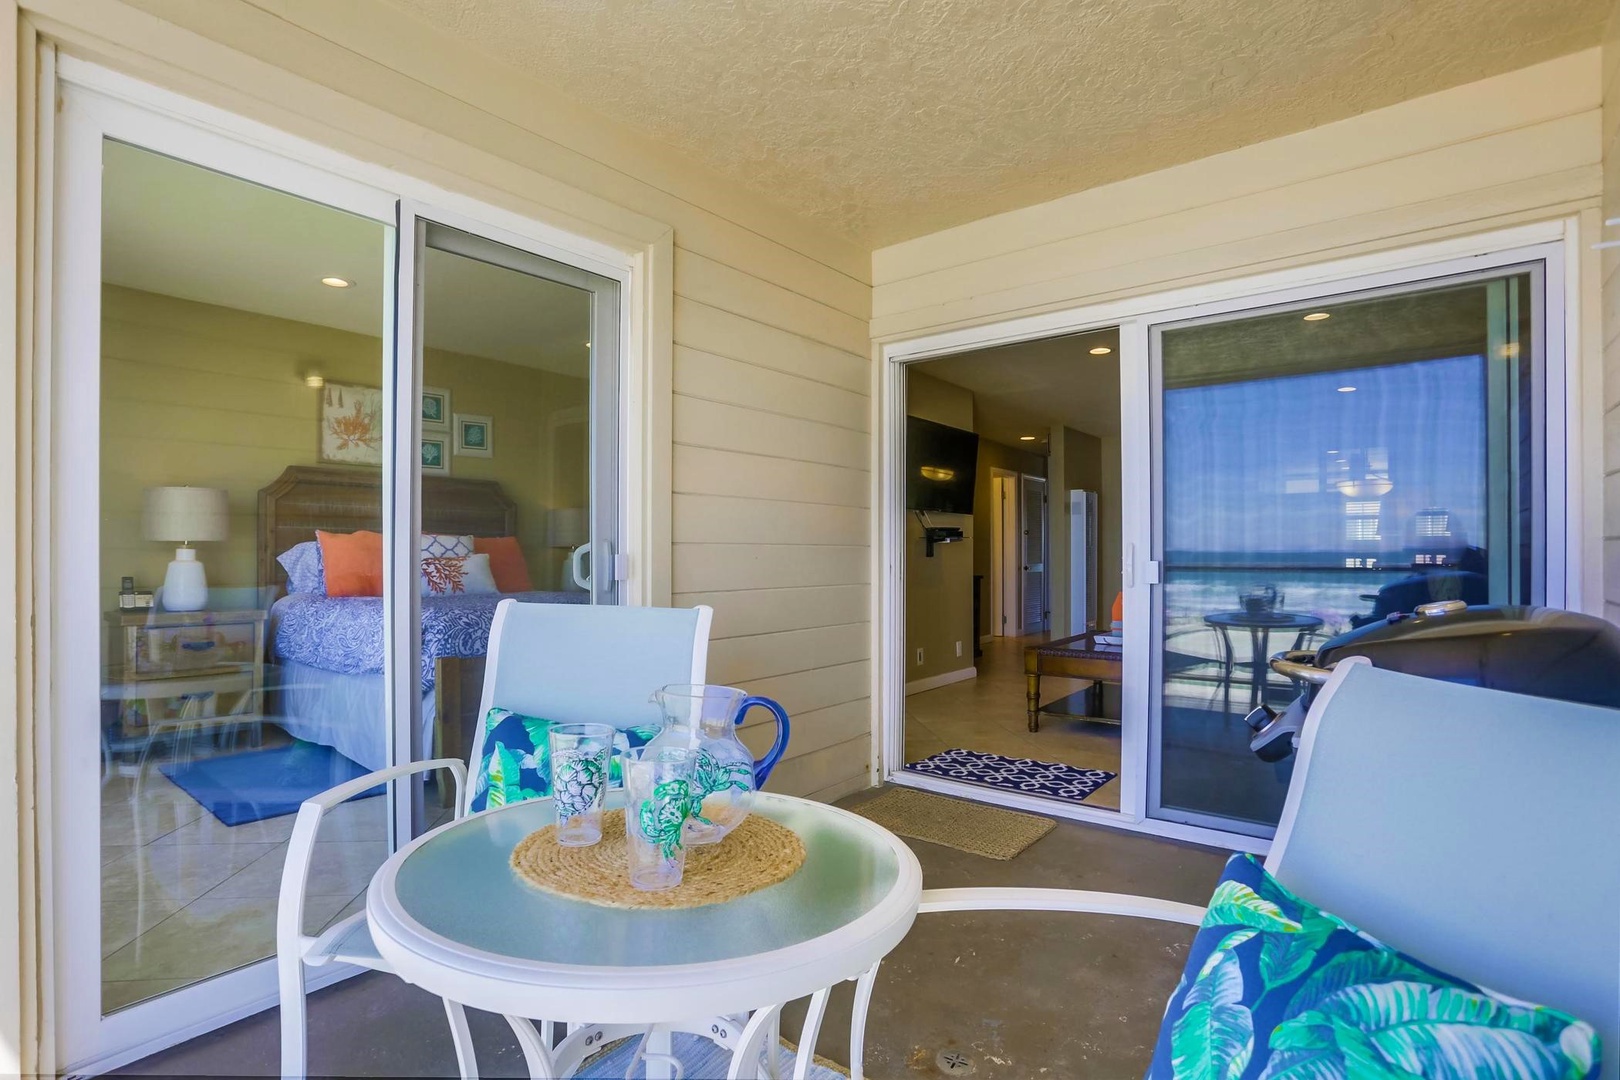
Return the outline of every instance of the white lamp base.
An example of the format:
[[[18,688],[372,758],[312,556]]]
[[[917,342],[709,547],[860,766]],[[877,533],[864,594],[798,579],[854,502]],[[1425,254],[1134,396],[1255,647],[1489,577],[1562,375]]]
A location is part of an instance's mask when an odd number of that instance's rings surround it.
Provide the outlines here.
[[[166,610],[186,612],[201,610],[206,607],[208,596],[207,582],[204,567],[196,558],[196,550],[184,547],[175,550],[175,560],[168,564],[162,592],[162,605]]]

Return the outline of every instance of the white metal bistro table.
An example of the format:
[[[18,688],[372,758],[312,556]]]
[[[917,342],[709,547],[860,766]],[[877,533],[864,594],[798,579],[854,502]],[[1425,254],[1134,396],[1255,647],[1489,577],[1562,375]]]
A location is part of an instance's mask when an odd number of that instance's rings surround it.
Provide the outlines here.
[[[521,839],[555,820],[551,799],[533,800],[468,816],[428,832],[392,856],[375,874],[367,892],[367,917],[377,949],[401,978],[443,998],[496,1013],[570,1025],[567,1038],[553,1048],[549,1038],[524,1038],[523,1025],[516,1025],[531,1071],[567,1076],[606,1040],[649,1031],[645,1063],[650,1079],[676,1075],[668,1051],[670,1031],[696,1032],[734,1052],[733,1077],[752,1077],[761,1051],[775,1035],[778,1009],[787,1001],[812,997],[795,1075],[807,1071],[830,987],[856,979],[858,1024],[864,1015],[878,963],[907,933],[919,909],[921,870],[913,853],[889,831],[845,810],[796,798],[761,792],[754,810],[792,829],[806,846],[805,864],[787,881],[725,903],[684,910],[607,908],[550,894],[520,880],[508,860]],[[858,1039],[851,1048],[857,1077],[861,1047]]]

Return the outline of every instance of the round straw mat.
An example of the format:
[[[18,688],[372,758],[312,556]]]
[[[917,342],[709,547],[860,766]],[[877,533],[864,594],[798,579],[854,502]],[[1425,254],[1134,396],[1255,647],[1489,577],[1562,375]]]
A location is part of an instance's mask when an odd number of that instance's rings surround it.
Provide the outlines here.
[[[525,882],[548,892],[602,906],[621,908],[684,909],[725,902],[784,881],[801,867],[806,857],[803,843],[794,831],[762,815],[752,814],[719,844],[688,847],[682,883],[671,889],[650,892],[634,889],[628,880],[624,811],[611,809],[603,814],[602,841],[590,847],[564,847],[555,841],[555,824],[529,834],[514,848],[509,863]]]

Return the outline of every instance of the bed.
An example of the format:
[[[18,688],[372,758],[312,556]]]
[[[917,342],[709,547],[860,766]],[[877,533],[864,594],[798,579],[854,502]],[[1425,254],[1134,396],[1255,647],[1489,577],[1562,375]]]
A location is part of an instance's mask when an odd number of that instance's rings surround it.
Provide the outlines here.
[[[277,557],[320,532],[379,530],[382,519],[381,478],[379,471],[330,466],[290,466],[258,495],[257,572],[261,595],[272,598],[268,646],[273,672],[269,718],[299,739],[331,747],[369,770],[386,766],[383,599],[379,597],[327,597],[324,593],[288,592],[287,573]],[[529,602],[584,603],[589,599],[584,592],[531,592],[427,597],[422,600],[422,654],[419,684],[422,695],[422,742],[432,756],[467,757],[475,730],[489,629],[496,603],[510,595]],[[516,535],[516,505],[494,481],[425,476],[422,480],[422,532],[488,537]]]

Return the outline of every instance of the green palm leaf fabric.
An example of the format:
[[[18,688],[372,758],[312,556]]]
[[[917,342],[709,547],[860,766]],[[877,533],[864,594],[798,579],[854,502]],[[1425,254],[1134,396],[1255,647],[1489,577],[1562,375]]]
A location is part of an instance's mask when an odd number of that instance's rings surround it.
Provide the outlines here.
[[[474,812],[530,799],[551,796],[553,789],[552,765],[549,753],[549,733],[554,721],[516,713],[496,706],[485,716],[482,756],[472,782],[474,795],[469,807]],[[618,743],[621,748],[642,747],[662,729],[656,726],[636,726],[620,730]],[[618,755],[610,755],[608,778],[609,785],[620,782]]]
[[[1286,890],[1251,855],[1232,858],[1191,947],[1185,974],[1169,1004],[1147,1080],[1596,1080],[1601,1049],[1593,1027],[1557,1010],[1512,1000],[1440,971],[1387,946]]]

